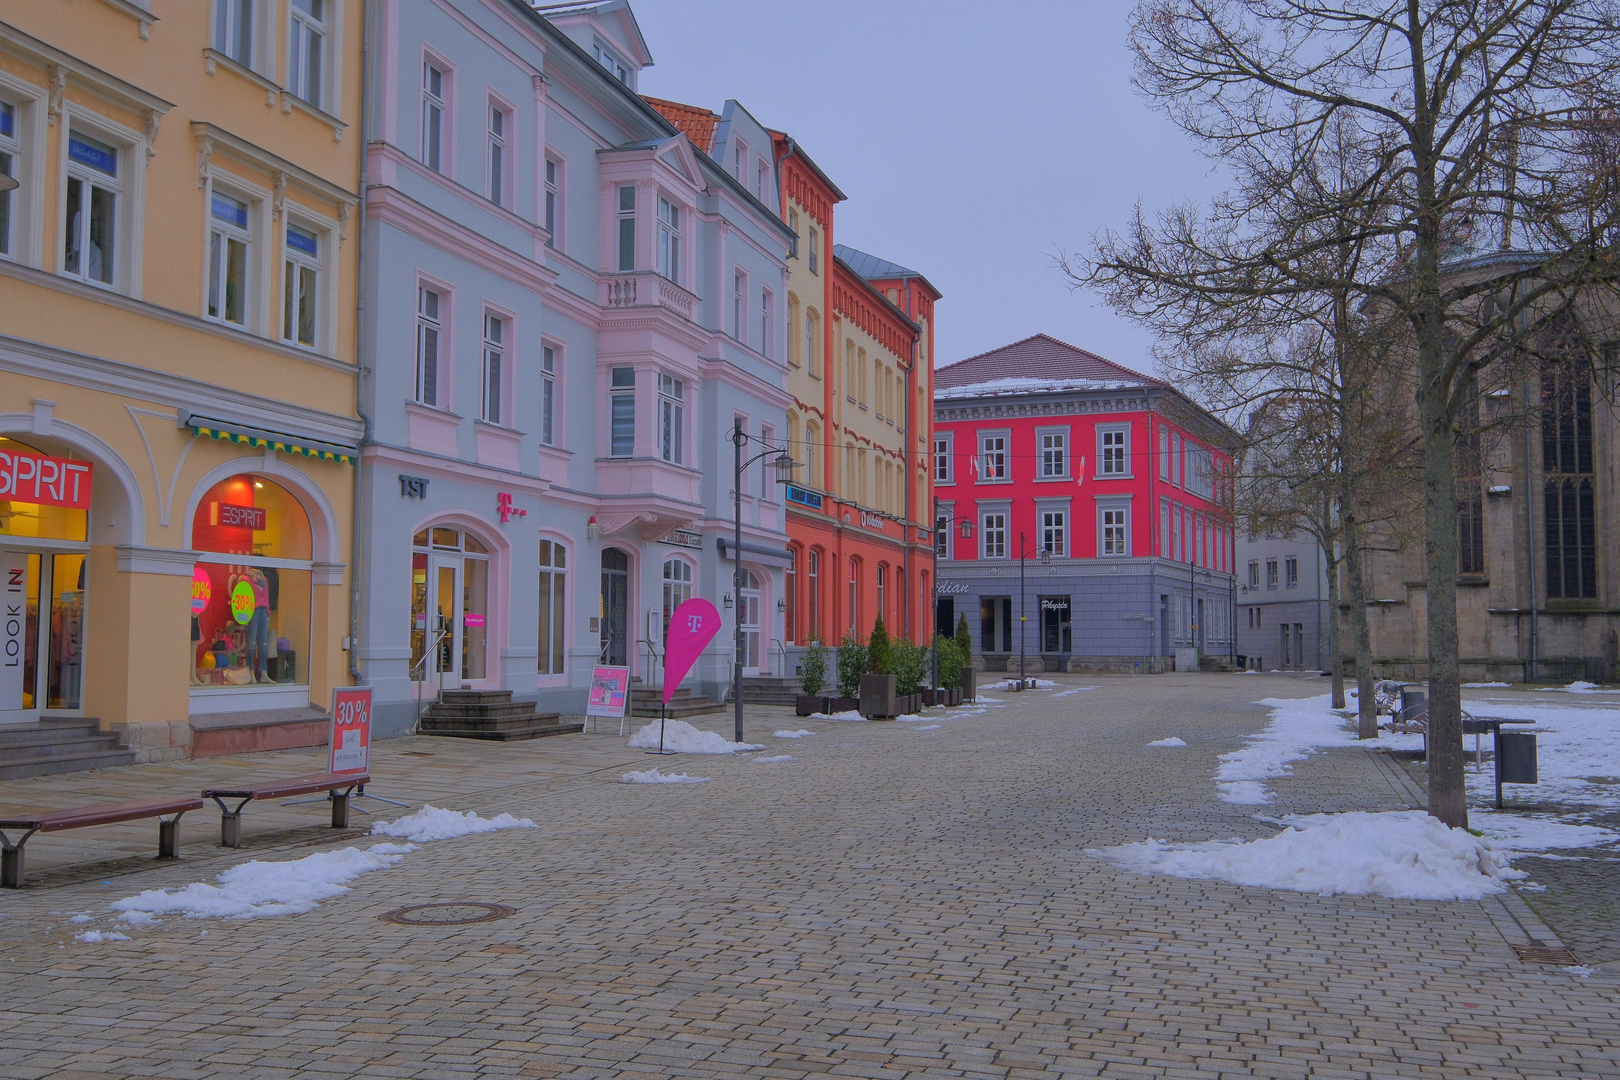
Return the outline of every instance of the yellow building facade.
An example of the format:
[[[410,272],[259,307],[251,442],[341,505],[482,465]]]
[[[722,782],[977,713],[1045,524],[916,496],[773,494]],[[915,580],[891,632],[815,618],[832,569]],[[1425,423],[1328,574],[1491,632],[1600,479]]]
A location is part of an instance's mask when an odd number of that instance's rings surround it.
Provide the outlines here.
[[[364,430],[356,409],[362,0],[55,0],[0,9],[0,175],[0,339],[0,725],[60,717],[96,718],[145,760],[310,742],[334,686],[348,684],[349,589],[356,450]]]

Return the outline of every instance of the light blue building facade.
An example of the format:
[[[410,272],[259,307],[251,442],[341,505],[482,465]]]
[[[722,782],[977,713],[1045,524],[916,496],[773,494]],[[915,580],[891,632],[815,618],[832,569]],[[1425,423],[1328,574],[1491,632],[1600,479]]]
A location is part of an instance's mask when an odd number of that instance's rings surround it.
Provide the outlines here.
[[[743,486],[745,588],[733,596],[731,427],[740,421],[751,439],[775,440],[786,431],[786,329],[779,304],[792,235],[777,217],[773,177],[738,178],[690,142],[635,93],[640,71],[652,59],[624,0],[534,9],[519,0],[450,0],[443,4],[381,4],[372,30],[364,210],[363,399],[371,433],[362,458],[360,523],[369,540],[360,574],[360,658],[381,734],[404,732],[441,687],[506,690],[563,714],[581,713],[593,665],[615,662],[657,686],[666,612],[691,595],[711,599],[727,623],[686,684],[719,699],[730,679],[732,620],[743,618],[747,673],[768,669],[779,627],[786,534],[778,489],[756,463]]]

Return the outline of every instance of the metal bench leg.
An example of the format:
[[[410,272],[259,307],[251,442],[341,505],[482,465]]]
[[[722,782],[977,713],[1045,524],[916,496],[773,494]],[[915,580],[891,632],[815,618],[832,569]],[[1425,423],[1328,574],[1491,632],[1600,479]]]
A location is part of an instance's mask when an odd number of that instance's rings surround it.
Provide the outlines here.
[[[340,794],[335,791],[330,793],[332,807],[331,826],[338,829],[347,828],[349,824],[349,801],[351,789]]]
[[[178,827],[180,815],[176,814],[174,818],[169,820],[159,819],[159,859],[178,859]]]
[[[221,796],[209,796],[218,806],[221,812],[221,846],[231,848],[239,848],[241,843],[241,812],[251,798],[242,800],[234,809],[229,808]]]
[[[0,831],[0,887],[16,889],[22,887],[24,872],[24,845],[37,829],[31,829],[13,844],[4,833]]]

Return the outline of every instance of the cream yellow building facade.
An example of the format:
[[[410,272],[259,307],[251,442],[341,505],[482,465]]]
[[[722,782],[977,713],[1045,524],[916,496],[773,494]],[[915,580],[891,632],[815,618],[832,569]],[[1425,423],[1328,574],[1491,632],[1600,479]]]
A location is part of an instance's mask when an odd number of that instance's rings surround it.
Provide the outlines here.
[[[43,0],[0,7],[0,171],[16,182],[0,199],[0,625],[0,724],[63,716],[94,717],[146,760],[309,741],[334,686],[348,683],[349,589],[356,450],[364,430],[355,407],[362,0]]]

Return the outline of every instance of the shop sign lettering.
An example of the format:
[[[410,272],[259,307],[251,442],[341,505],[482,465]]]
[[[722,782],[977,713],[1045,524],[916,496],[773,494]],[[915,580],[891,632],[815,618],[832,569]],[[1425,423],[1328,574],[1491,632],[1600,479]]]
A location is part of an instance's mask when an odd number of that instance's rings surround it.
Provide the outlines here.
[[[789,502],[797,503],[815,509],[823,509],[823,496],[819,493],[810,491],[796,485],[788,484],[786,488],[786,497]]]
[[[241,580],[236,583],[231,592],[230,605],[233,618],[240,624],[246,624],[251,620],[255,609],[254,591],[252,586],[247,580]]]
[[[884,518],[879,515],[870,513],[864,510],[860,512],[860,523],[862,527],[882,531],[885,527]]]
[[[1066,611],[1069,609],[1069,599],[1059,599],[1043,598],[1040,602],[1041,610]]]
[[[372,692],[370,687],[334,688],[329,735],[329,772],[335,774],[366,772],[369,764],[370,717]]]
[[[27,552],[0,552],[0,581],[3,585],[3,595],[0,599],[0,710],[21,709],[24,684],[23,658],[26,629]]]
[[[220,503],[217,507],[217,524],[221,526],[243,528],[259,531],[266,529],[267,517],[265,509],[248,506]]]
[[[675,546],[679,546],[691,549],[703,549],[703,537],[701,533],[684,530],[676,530],[659,539],[659,543]]]
[[[206,610],[211,600],[212,590],[212,584],[209,574],[199,565],[194,570],[192,584],[191,607],[194,616]]]
[[[428,478],[403,474],[399,474],[399,478],[402,496],[410,498],[423,499],[427,498],[427,491],[429,482]]]
[[[0,498],[35,504],[86,510],[90,508],[93,468],[92,463],[52,457],[21,450],[0,450]]]
[[[962,595],[968,593],[968,586],[966,582],[954,581],[943,581],[938,583],[937,591],[939,595]]]

